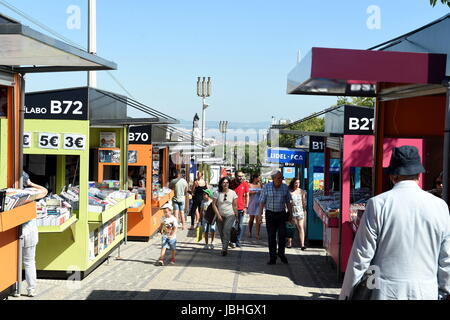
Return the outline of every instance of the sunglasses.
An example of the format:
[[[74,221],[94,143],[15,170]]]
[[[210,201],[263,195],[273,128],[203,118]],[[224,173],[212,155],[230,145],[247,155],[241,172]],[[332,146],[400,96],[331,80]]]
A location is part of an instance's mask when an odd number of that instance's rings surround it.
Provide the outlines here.
[[[225,194],[224,197],[224,201],[228,200],[227,199],[227,194]]]

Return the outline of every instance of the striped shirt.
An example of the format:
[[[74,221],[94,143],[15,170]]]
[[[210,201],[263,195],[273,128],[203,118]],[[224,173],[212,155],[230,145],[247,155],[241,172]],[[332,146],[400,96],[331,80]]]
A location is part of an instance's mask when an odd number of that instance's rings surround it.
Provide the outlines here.
[[[286,206],[291,202],[292,198],[287,185],[283,183],[278,189],[274,187],[273,183],[268,183],[270,184],[265,185],[261,193],[260,198],[260,203],[265,203],[265,209],[270,211],[277,212],[286,212]]]

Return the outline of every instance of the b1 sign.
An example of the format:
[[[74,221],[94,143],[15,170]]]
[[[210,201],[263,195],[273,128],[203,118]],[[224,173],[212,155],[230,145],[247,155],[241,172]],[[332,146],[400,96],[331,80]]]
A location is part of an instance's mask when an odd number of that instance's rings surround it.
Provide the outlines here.
[[[305,162],[306,156],[306,152],[298,150],[293,150],[273,149],[269,148],[267,152],[269,153],[267,154],[268,158],[267,161],[273,163],[285,163],[300,164],[304,164]]]

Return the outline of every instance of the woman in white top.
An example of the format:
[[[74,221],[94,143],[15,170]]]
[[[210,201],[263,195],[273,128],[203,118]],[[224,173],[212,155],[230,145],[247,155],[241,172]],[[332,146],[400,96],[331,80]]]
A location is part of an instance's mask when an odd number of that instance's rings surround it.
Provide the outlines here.
[[[305,250],[306,248],[304,243],[305,237],[305,218],[307,210],[306,201],[306,192],[300,188],[300,180],[297,178],[293,178],[289,185],[289,189],[291,193],[292,198],[293,216],[293,221],[296,226],[299,237],[301,250]],[[287,238],[287,247],[290,248],[292,247],[292,238]]]
[[[219,182],[219,190],[214,193],[214,199],[212,205],[216,215],[217,223],[222,242],[222,250],[221,252],[222,256],[227,255],[227,249],[230,242],[230,235],[233,224],[235,222],[238,215],[237,206],[237,200],[238,196],[235,192],[229,188],[231,181],[229,177],[222,177]]]
[[[262,222],[262,216],[259,212],[259,198],[262,190],[262,186],[260,182],[260,177],[258,174],[254,174],[251,179],[249,186],[249,204],[247,212],[249,216],[248,229],[248,237],[251,238],[252,236],[252,231],[254,220],[256,220],[256,239],[259,240],[260,238],[260,230]]]

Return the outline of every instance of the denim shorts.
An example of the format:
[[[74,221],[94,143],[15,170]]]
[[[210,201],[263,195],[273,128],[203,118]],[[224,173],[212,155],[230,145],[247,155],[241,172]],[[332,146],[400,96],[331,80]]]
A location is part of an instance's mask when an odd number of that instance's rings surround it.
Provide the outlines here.
[[[216,232],[216,222],[215,222],[212,224],[207,223],[204,219],[203,221],[202,228],[203,228],[203,232],[205,233],[212,232],[210,233]]]
[[[163,235],[162,238],[162,244],[161,242],[162,248],[164,248],[174,250],[176,250],[176,238],[172,239],[169,239],[167,236]]]
[[[174,210],[184,211],[185,206],[185,202],[184,201],[180,202],[173,200],[172,201]]]

